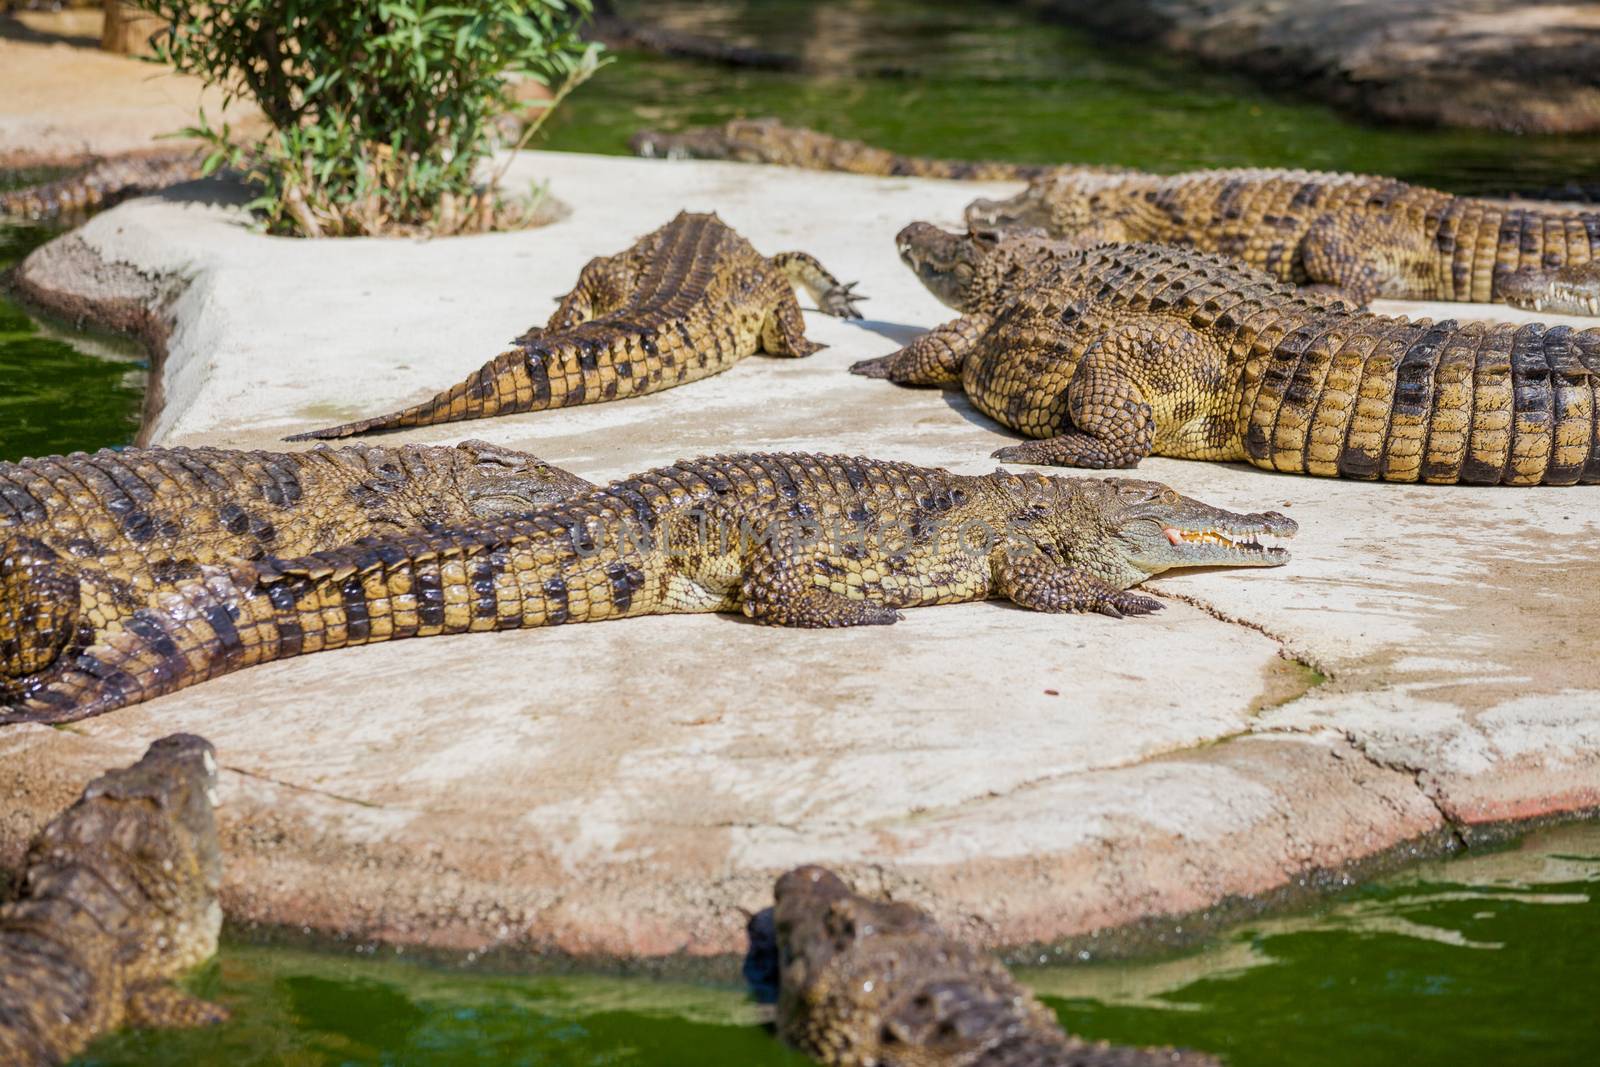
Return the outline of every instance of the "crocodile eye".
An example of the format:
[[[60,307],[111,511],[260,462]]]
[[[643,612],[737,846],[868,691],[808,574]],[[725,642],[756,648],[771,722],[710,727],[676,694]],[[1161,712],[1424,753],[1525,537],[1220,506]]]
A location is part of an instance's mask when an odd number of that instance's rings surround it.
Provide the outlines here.
[[[1164,504],[1171,505],[1175,505],[1179,502],[1180,498],[1179,494],[1171,488],[1164,488],[1161,494],[1161,500]]]

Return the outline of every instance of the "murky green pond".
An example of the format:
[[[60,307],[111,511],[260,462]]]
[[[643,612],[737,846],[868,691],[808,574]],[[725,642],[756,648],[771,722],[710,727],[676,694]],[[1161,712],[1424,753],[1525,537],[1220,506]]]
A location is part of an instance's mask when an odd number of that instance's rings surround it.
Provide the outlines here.
[[[1119,1042],[1177,1044],[1219,1052],[1235,1067],[1460,1067],[1479,1064],[1560,1067],[1592,1064],[1600,1044],[1600,824],[1586,824],[1540,833],[1509,849],[1430,863],[1328,900],[1305,915],[1254,920],[1182,955],[1152,960],[1018,969],[1076,1034]],[[783,1049],[761,1027],[763,1012],[736,987],[594,977],[520,978],[426,968],[385,956],[383,960],[230,944],[195,987],[232,1008],[233,1022],[205,1032],[118,1035],[95,1046],[84,1065],[151,1065],[519,1064],[749,1067],[807,1062]]]
[[[137,431],[146,377],[146,358],[141,346],[126,339],[74,330],[69,325],[32,316],[0,291],[0,427],[0,460],[127,444]],[[0,223],[0,273],[55,232],[43,227]]]
[[[675,26],[801,54],[815,74],[738,70],[624,53],[553,120],[544,147],[618,153],[640,125],[675,127],[766,114],[911,152],[1043,162],[1075,160],[1168,170],[1251,164],[1376,171],[1465,193],[1600,180],[1600,140],[1364,127],[1312,102],[1271,95],[1247,80],[1088,38],[1003,4],[915,0],[656,0],[623,5]],[[1600,825],[1539,834],[1516,849],[1436,863],[1349,893],[1304,915],[1253,922],[1176,958],[1034,969],[1025,974],[1078,1034],[1124,1042],[1186,1044],[1224,1054],[1234,1065],[1592,1064],[1600,1039]],[[230,943],[197,985],[235,1010],[232,1024],[206,1032],[121,1035],[98,1044],[85,1064],[552,1064],[749,1065],[799,1063],[760,1028],[761,1012],[738,988],[613,978],[518,978],[425,968],[395,958],[322,954]],[[139,352],[35,319],[0,298],[0,460],[131,441],[143,387]],[[42,229],[0,225],[0,270],[43,238]]]

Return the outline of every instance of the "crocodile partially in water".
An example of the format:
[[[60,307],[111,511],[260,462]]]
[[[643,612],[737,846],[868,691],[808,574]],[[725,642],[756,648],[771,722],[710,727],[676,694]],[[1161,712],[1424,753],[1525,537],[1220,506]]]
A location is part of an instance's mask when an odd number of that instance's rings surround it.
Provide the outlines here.
[[[838,138],[809,128],[789,126],[774,118],[734,119],[720,125],[695,127],[675,132],[641,129],[630,138],[629,147],[637,155],[648,158],[729,160],[883,176],[908,176],[975,181],[998,180],[1029,180],[1057,170],[1056,166],[988,160],[953,160],[904,155],[856,140]],[[1091,172],[1119,173],[1117,168],[1084,167]]]
[[[1600,212],[1462,197],[1382,177],[1289,170],[1205,170],[1166,176],[1135,173],[1100,174],[1064,169],[1034,180],[1024,192],[1004,201],[978,199],[967,208],[967,222],[980,227],[1035,226],[1086,246],[1106,242],[1159,242],[1226,254],[1284,281],[1329,287],[1358,305],[1380,297],[1505,303],[1507,279],[1518,272],[1548,272],[1600,260]],[[1565,299],[1553,292],[1545,311],[1591,314],[1589,300],[1600,294],[1600,281],[1576,286],[1585,299]]]
[[[1013,245],[948,233],[923,224],[901,231],[901,255],[938,297],[967,313],[889,356],[857,363],[852,372],[911,385],[960,385],[979,410],[1036,440],[995,452],[1007,461],[1096,468],[1132,468],[1147,455],[1242,461],[1282,472],[1404,482],[1551,485],[1600,482],[1600,329],[1398,318],[1329,307],[1274,278],[1223,256],[1155,244],[1106,245],[1059,256],[1044,279],[1015,292],[1004,260]]]
[[[424,402],[395,413],[295,435],[290,440],[340,438],[356,434],[602,402],[655,392],[716,374],[757,351],[780,356],[804,357],[823,347],[807,339],[794,287],[805,288],[825,314],[858,318],[852,284],[841,284],[805,252],[788,252],[765,258],[714,214],[682,213],[623,253],[590,261],[543,329],[534,327],[464,381]]]
[[[218,768],[212,746],[202,738],[179,733],[154,742],[139,762],[94,779],[79,800],[44,826],[28,851],[20,899],[0,905],[0,1063],[15,1067],[55,1064],[76,1055],[98,1035],[124,1027],[193,1027],[225,1020],[226,1010],[185,993],[172,981],[215,954],[222,917],[216,896],[222,869],[213,810]]]
[[[179,148],[157,148],[94,158],[57,179],[0,193],[0,215],[43,221],[78,218],[134,196],[157,192],[166,187],[202,177],[207,150],[186,146]]]
[[[776,883],[773,908],[752,919],[752,945],[744,971],[762,985],[777,985],[777,1032],[790,1044],[832,1067],[1215,1067],[1219,1062],[1206,1054],[1168,1048],[1144,1049],[1091,1042],[1066,1034],[1052,1011],[1021,986],[997,960],[948,934],[923,910],[907,902],[878,899],[856,893],[836,873],[807,865],[783,874]]]
[[[45,602],[51,611],[0,610],[0,722],[76,720],[153,697],[247,666],[316,651],[409,637],[542,626],[653,614],[728,611],[774,626],[829,627],[893,623],[900,608],[999,597],[1038,611],[1144,615],[1161,603],[1128,590],[1149,576],[1179,566],[1280,566],[1288,553],[1273,542],[1296,532],[1294,522],[1277,513],[1239,515],[1209,507],[1156,483],[1007,473],[971,476],[868,458],[780,453],[733,455],[685,461],[597,488],[523,519],[482,523],[365,542],[303,557],[203,566],[167,578],[146,605],[127,616],[105,617],[101,578],[38,542],[12,541],[2,563],[8,603]]]

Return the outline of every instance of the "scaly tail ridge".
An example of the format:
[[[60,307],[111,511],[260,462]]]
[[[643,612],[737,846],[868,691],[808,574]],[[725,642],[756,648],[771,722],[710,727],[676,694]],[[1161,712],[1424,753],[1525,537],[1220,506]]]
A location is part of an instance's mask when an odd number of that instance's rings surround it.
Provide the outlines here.
[[[424,402],[394,413],[288,436],[287,441],[339,439],[365,433],[387,431],[531,411],[548,405],[550,394],[548,374],[535,374],[529,369],[535,365],[542,371],[547,365],[547,356],[531,348],[517,347],[500,354],[480,368],[465,380]]]

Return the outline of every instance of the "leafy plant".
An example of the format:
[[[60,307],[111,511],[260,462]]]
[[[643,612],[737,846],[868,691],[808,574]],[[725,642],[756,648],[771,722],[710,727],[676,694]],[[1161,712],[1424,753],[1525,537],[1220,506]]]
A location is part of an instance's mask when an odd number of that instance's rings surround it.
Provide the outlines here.
[[[161,17],[168,26],[156,39],[157,59],[222,88],[227,102],[244,97],[258,105],[271,127],[266,136],[239,142],[228,124],[215,128],[202,110],[198,124],[182,132],[210,143],[207,171],[226,164],[245,170],[263,191],[254,204],[272,230],[314,236],[417,232],[454,233],[518,223],[534,209],[529,198],[504,198],[494,189],[500,173],[485,181],[482,168],[522,118],[522,145],[557,104],[600,65],[599,47],[581,41],[576,26],[590,11],[590,0],[488,0],[454,3],[419,0],[242,0],[226,3],[186,0],[135,0],[135,6]],[[543,100],[515,90],[528,79],[555,91]]]

